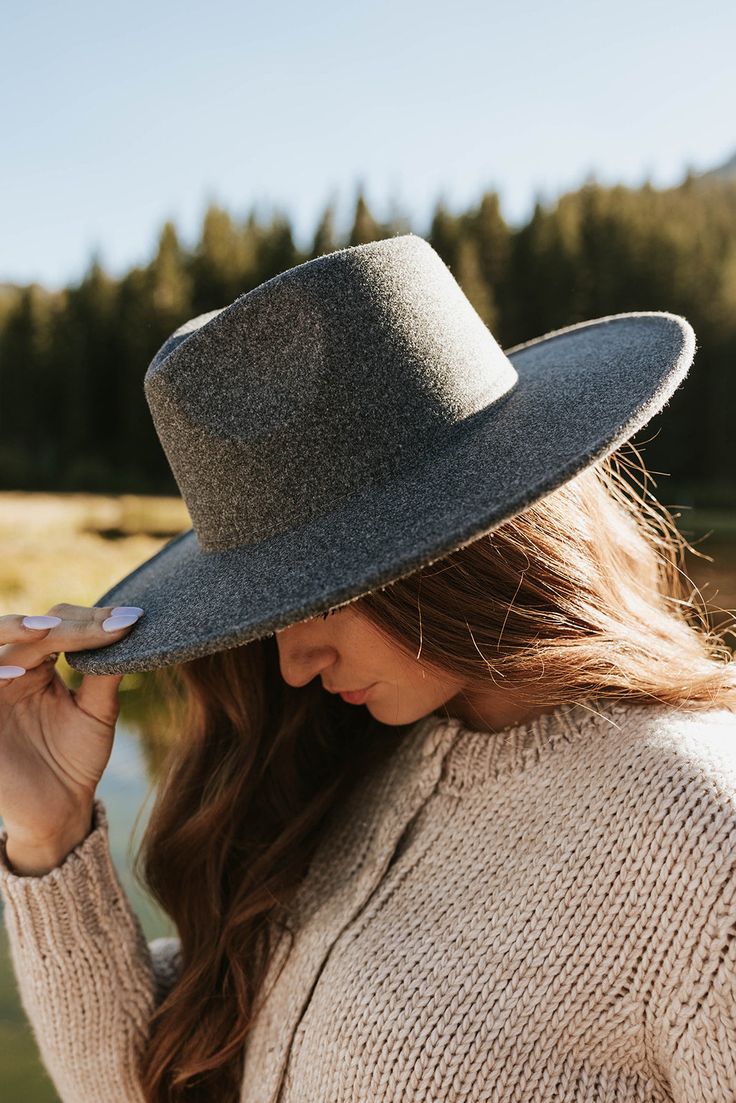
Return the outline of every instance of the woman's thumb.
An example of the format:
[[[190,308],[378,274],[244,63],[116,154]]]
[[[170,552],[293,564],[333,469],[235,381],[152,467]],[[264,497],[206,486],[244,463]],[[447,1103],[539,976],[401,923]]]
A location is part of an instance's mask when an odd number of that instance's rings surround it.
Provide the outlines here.
[[[118,692],[124,674],[109,674],[105,675],[85,674],[78,688],[73,692],[77,706],[89,715],[108,725],[113,725],[119,716],[120,702]]]

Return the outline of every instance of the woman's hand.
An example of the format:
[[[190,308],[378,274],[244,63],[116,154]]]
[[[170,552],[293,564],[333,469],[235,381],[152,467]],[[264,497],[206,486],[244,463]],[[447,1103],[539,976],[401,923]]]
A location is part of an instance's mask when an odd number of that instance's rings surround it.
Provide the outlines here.
[[[89,828],[96,787],[110,758],[120,705],[118,689],[124,675],[84,675],[78,690],[69,690],[54,666],[59,653],[103,646],[119,639],[137,623],[130,616],[110,618],[114,607],[100,608],[57,603],[45,617],[0,616],[0,814],[8,834],[7,854],[14,866],[13,854],[52,855],[70,848],[77,835],[84,837]],[[23,620],[42,624],[50,616],[52,626],[40,629],[24,626]],[[14,669],[25,668],[25,674],[7,677]]]

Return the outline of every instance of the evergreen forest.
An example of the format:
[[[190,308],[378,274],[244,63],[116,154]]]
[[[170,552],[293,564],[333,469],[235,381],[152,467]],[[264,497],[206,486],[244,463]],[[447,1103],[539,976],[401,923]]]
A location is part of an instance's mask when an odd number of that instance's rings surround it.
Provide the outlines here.
[[[356,196],[349,233],[337,236],[335,203],[325,206],[307,252],[296,247],[290,219],[280,210],[260,220],[253,211],[241,220],[216,203],[207,207],[196,244],[186,247],[172,221],[163,224],[149,262],[113,279],[94,255],[81,281],[56,292],[38,285],[0,284],[0,490],[179,494],[144,401],[143,376],[155,352],[178,325],[200,313],[221,307],[283,270],[332,250],[410,231],[425,237],[440,254],[503,349],[577,322],[626,311],[664,310],[684,315],[695,328],[698,348],[691,372],[665,409],[634,438],[650,471],[670,476],[656,493],[666,503],[729,509],[736,503],[736,179],[700,179],[690,171],[679,185],[670,188],[605,186],[592,179],[548,204],[538,199],[527,223],[512,228],[504,219],[497,193],[488,191],[472,209],[454,213],[438,199],[429,226],[415,226],[402,214],[382,222],[372,214],[361,187]]]

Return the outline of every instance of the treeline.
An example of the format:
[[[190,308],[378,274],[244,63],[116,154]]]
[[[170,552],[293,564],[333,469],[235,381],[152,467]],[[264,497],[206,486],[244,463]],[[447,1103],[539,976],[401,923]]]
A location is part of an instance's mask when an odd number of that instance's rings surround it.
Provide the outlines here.
[[[0,489],[178,493],[151,421],[143,390],[143,376],[150,360],[168,335],[186,319],[226,304],[284,269],[338,248],[413,230],[431,241],[503,348],[579,321],[630,310],[667,310],[685,315],[699,338],[695,366],[666,409],[634,438],[657,481],[656,492],[666,503],[729,507],[736,504],[734,432],[736,425],[736,181],[703,181],[689,173],[680,186],[668,189],[605,187],[592,180],[549,205],[537,202],[529,222],[513,229],[502,217],[497,193],[487,192],[474,208],[455,214],[438,202],[428,228],[415,228],[402,216],[383,223],[373,216],[362,192],[357,197],[349,236],[337,239],[333,204],[325,208],[307,253],[296,248],[289,220],[282,212],[260,222],[253,213],[240,222],[215,204],[207,210],[196,246],[185,248],[172,222],[164,224],[151,262],[113,280],[94,257],[82,281],[57,293],[36,285],[0,289]]]

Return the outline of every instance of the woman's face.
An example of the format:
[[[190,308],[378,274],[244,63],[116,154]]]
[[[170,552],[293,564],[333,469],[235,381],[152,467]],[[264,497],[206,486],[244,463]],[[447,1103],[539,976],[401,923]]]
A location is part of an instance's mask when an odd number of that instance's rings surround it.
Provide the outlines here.
[[[462,687],[461,682],[437,675],[384,639],[353,605],[347,605],[326,616],[320,615],[276,631],[281,673],[287,684],[296,687],[304,686],[318,675],[327,691],[351,691],[372,687],[363,705],[376,719],[388,725],[412,723],[434,711],[454,697]]]
[[[289,685],[300,688],[319,675],[325,689],[332,691],[349,691],[372,687],[366,699],[360,702],[379,721],[387,725],[413,723],[434,712],[459,719],[474,730],[493,732],[513,724],[526,723],[539,714],[550,711],[556,706],[529,705],[512,689],[504,689],[489,677],[489,687],[480,691],[459,680],[429,669],[382,637],[352,603],[326,616],[319,615],[275,632],[282,676]]]

